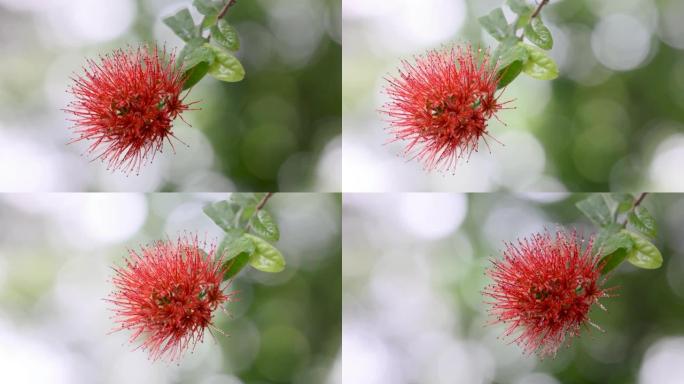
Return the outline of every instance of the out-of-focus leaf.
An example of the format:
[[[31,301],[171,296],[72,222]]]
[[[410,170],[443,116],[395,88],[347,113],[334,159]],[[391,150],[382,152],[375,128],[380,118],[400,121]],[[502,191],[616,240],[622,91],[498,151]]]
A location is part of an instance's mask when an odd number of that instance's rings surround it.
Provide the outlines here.
[[[208,204],[203,207],[204,213],[216,223],[220,227],[225,231],[228,231],[234,228],[234,216],[235,214],[229,202],[224,200]]]
[[[172,16],[163,19],[163,22],[173,30],[175,34],[185,41],[189,41],[194,38],[199,36],[198,29],[195,25],[191,15],[188,9],[184,8]]]
[[[593,194],[583,200],[579,201],[576,205],[578,209],[594,223],[602,227],[612,223],[614,218],[611,212],[611,210],[605,197],[600,194]]]
[[[510,28],[501,8],[496,8],[487,15],[483,16],[478,19],[483,28],[498,41],[501,41],[512,34],[512,28]]]

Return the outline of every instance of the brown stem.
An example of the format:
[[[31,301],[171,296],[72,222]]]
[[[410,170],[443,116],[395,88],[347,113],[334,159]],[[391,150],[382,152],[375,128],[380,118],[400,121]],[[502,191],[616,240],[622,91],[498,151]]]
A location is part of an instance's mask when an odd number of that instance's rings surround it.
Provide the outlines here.
[[[263,197],[256,206],[252,216],[253,217],[263,208],[268,201],[273,195],[275,193],[271,192],[267,192]],[[245,228],[245,232],[248,232],[251,226],[249,222],[248,223]],[[233,0],[231,1],[235,1],[237,0]],[[251,222],[251,218],[250,216],[250,220]]]
[[[225,15],[230,7],[231,7],[237,3],[237,0],[229,0],[224,6],[219,13],[217,17],[217,21],[218,19],[222,19]]]
[[[549,3],[550,0],[542,0],[539,4],[535,10],[532,14],[530,19],[532,19],[538,16],[541,11],[542,8]]]
[[[220,11],[217,16],[217,22],[223,18],[227,13],[229,9],[237,3],[237,0],[229,0],[223,7]],[[211,33],[209,33],[207,37],[208,42],[211,38]]]
[[[529,23],[536,17],[538,17],[543,7],[548,4],[550,0],[541,0],[541,1],[536,8],[532,14],[531,13],[530,20],[527,22]],[[518,40],[522,41],[524,36],[524,31],[519,37],[518,35]],[[517,31],[517,27],[514,32],[514,35]],[[517,20],[515,24],[517,26]]]
[[[629,213],[633,212],[643,201],[648,194],[647,192],[643,192],[635,199],[631,209],[630,209]],[[625,218],[624,222],[622,224],[623,227],[627,227],[626,226],[628,222],[628,218]]]

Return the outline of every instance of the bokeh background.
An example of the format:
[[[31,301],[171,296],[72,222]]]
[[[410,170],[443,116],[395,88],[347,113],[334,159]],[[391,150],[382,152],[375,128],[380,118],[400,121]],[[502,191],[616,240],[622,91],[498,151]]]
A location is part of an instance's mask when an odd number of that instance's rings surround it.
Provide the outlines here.
[[[497,338],[504,330],[503,325],[485,326],[488,319],[480,290],[491,282],[483,275],[490,258],[499,257],[505,242],[560,225],[574,227],[588,235],[595,230],[573,205],[584,196],[553,193],[526,195],[492,194],[345,194],[343,206],[343,360],[345,384],[417,383],[436,384],[558,384],[562,383],[605,384],[678,384],[684,382],[684,211],[684,195],[649,195],[643,203],[655,217],[659,228],[656,243],[665,258],[662,268],[655,270],[640,270],[626,263],[615,270],[607,285],[618,286],[617,297],[601,299],[608,312],[594,308],[589,317],[606,332],[593,331],[575,339],[569,348],[562,348],[555,359],[540,360],[535,356],[525,356],[518,346]]]
[[[208,77],[194,87],[189,100],[199,100],[202,110],[183,114],[192,127],[178,120],[173,131],[189,148],[177,142],[175,156],[168,143],[163,154],[138,177],[108,172],[99,161],[91,163],[80,155],[88,146],[84,143],[65,145],[72,138],[66,114],[60,110],[72,99],[65,91],[74,73],[80,73],[86,59],[126,46],[155,41],[177,50],[183,44],[161,20],[190,4],[191,0],[0,0],[0,182],[0,190],[19,192],[48,191],[223,191],[242,190],[339,191],[341,187],[341,0],[271,0],[241,1],[229,11],[228,19],[240,33],[242,48],[238,55],[247,70],[247,77],[241,83],[227,84]]]
[[[275,275],[246,269],[237,278],[231,288],[239,290],[238,301],[227,305],[231,318],[217,310],[214,318],[216,326],[230,335],[212,337],[208,332],[192,354],[188,353],[177,363],[151,362],[144,351],[134,351],[126,332],[108,334],[115,325],[110,318],[110,305],[103,300],[111,291],[112,265],[122,263],[126,250],[167,236],[172,238],[186,231],[194,231],[210,240],[218,240],[223,232],[201,212],[204,203],[227,198],[218,194],[42,194],[38,195],[4,194],[0,196],[0,362],[0,382],[16,384],[171,383],[224,384],[259,383],[341,384],[341,277],[340,196],[335,194],[276,194],[266,206],[280,225],[282,239],[276,244],[287,260],[287,269]]]
[[[344,0],[343,5],[343,140],[344,144],[343,177],[345,191],[491,191],[502,190],[561,191],[651,190],[676,192],[684,189],[679,167],[684,160],[684,50],[684,3],[680,0],[631,0],[609,1],[579,0],[552,0],[543,10],[543,18],[553,33],[555,44],[550,54],[559,64],[561,77],[552,81],[538,81],[523,75],[507,88],[503,98],[514,100],[515,110],[502,111],[499,116],[506,126],[493,119],[490,125],[492,136],[505,145],[489,140],[491,154],[483,143],[480,151],[458,167],[454,174],[425,173],[419,163],[398,156],[403,148],[401,143],[385,144],[390,136],[384,132],[386,124],[377,110],[388,98],[382,93],[383,76],[396,74],[399,61],[446,44],[469,42],[490,46],[495,42],[478,26],[478,17],[503,4],[505,0]]]

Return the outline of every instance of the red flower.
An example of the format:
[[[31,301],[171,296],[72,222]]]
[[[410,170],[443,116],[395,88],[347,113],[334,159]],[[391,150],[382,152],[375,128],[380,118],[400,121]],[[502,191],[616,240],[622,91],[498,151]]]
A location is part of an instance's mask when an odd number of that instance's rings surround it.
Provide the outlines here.
[[[90,60],[84,76],[73,79],[75,83],[68,91],[76,97],[65,111],[75,115],[73,129],[77,137],[70,142],[85,140],[91,141],[88,153],[95,153],[94,157],[108,163],[108,168],[119,169],[129,172],[134,170],[139,171],[140,167],[148,158],[152,161],[157,151],[162,152],[164,140],[173,137],[172,128],[172,121],[190,107],[180,97],[184,80],[183,71],[174,65],[174,54],[167,58],[165,50],[160,56],[157,46],[152,51],[147,47],[139,47],[138,49],[118,50],[109,55],[100,58],[100,63]]]
[[[601,269],[598,256],[593,248],[593,239],[583,248],[583,240],[577,236],[576,232],[568,233],[558,231],[555,239],[548,233],[533,235],[531,240],[524,239],[516,244],[508,244],[502,261],[492,261],[493,265],[486,273],[495,281],[482,292],[493,299],[489,313],[497,318],[492,323],[505,323],[508,327],[503,335],[508,336],[515,332],[521,332],[514,340],[529,353],[536,352],[542,357],[546,355],[554,355],[565,339],[579,335],[582,326],[593,325],[588,318],[589,309],[596,303],[603,308],[598,302],[599,298],[608,296],[602,286]]]
[[[163,357],[168,357],[172,360],[179,358],[185,350],[191,349],[203,339],[205,329],[212,326],[212,313],[224,303],[232,298],[233,292],[226,294],[221,286],[223,279],[222,258],[214,258],[214,249],[207,255],[200,249],[197,237],[189,238],[180,237],[175,243],[171,241],[159,241],[136,252],[131,250],[126,261],[126,267],[114,268],[115,274],[112,280],[115,288],[108,301],[114,304],[115,319],[120,325],[115,331],[129,329],[133,331],[130,341],[135,342],[142,338],[141,348],[148,351],[152,359],[156,360]]]
[[[380,111],[389,116],[389,131],[394,137],[391,141],[402,140],[407,142],[404,153],[412,159],[416,158],[424,163],[426,169],[453,169],[459,158],[470,155],[473,151],[477,151],[479,139],[487,133],[487,121],[503,108],[496,95],[498,80],[496,65],[492,65],[487,54],[478,49],[476,56],[470,47],[464,49],[458,48],[430,51],[424,56],[417,57],[415,65],[403,60],[398,78],[389,78],[385,91],[391,99]]]

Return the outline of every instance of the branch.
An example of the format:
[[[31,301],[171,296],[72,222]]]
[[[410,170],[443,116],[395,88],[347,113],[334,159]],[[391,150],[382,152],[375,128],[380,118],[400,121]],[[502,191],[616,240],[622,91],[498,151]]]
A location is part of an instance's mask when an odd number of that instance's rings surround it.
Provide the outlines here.
[[[632,207],[628,213],[634,212],[634,211],[643,201],[648,194],[647,192],[643,192],[635,199],[633,204]],[[626,226],[628,222],[628,218],[627,216],[622,224],[622,227],[626,227]]]
[[[531,15],[529,20],[527,24],[531,23],[531,22],[534,18],[538,17],[543,7],[547,5],[548,4],[550,0],[541,0],[541,1]],[[517,36],[517,29],[518,30],[517,26],[519,19],[520,21],[520,16],[516,21],[514,25],[516,26],[514,33],[520,41],[522,41],[524,37],[524,32],[519,36]]]
[[[540,13],[543,7],[548,4],[550,0],[542,0],[539,4],[535,10],[532,14],[530,18],[531,19],[532,19],[538,16]]]
[[[229,0],[224,6],[219,13],[217,17],[217,21],[218,19],[222,19],[225,15],[230,7],[231,7],[237,3],[237,0]]]
[[[275,193],[271,192],[267,192],[259,202],[255,208],[255,210],[250,218],[250,222],[245,226],[245,232],[249,232],[251,225],[250,223],[252,218],[257,215],[257,214],[265,205],[268,201],[273,195]],[[232,0],[233,2],[237,0]]]
[[[229,9],[237,3],[237,0],[229,0],[223,7],[220,11],[217,16],[216,22],[217,22],[223,18],[227,13]],[[210,41],[211,37],[211,33],[209,33],[207,37],[207,41]]]

